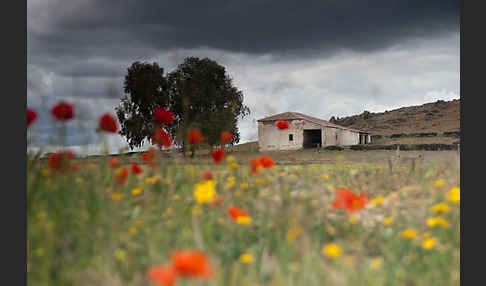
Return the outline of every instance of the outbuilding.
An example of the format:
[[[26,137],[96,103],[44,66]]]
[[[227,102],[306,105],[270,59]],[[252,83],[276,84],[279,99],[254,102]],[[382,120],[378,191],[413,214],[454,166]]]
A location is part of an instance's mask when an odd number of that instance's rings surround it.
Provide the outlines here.
[[[367,144],[371,142],[371,137],[367,132],[337,125],[321,119],[295,112],[285,112],[258,120],[258,142],[259,150],[263,151],[268,150],[295,150],[305,148],[316,148],[330,146],[345,146],[361,144]],[[287,121],[290,127],[286,129],[280,129],[275,125],[279,121]]]

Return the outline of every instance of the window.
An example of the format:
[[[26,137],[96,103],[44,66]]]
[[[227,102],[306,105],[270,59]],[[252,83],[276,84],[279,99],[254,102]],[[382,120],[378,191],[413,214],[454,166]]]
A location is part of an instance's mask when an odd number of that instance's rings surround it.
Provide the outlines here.
[[[289,141],[293,141],[293,134],[289,134]]]

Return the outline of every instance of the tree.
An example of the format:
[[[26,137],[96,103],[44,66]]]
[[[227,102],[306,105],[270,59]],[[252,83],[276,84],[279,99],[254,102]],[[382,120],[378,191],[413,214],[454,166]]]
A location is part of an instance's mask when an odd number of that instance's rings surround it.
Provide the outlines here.
[[[163,76],[164,70],[156,63],[141,63],[137,61],[132,64],[127,70],[124,81],[124,88],[125,96],[121,101],[120,105],[116,109],[116,113],[120,123],[120,135],[125,136],[131,149],[142,145],[145,139],[150,140],[153,134],[156,125],[153,121],[153,111],[155,107],[168,107],[169,102],[168,91],[168,84],[167,79]],[[171,126],[165,127],[170,134],[174,134],[176,130]]]
[[[169,105],[171,109],[176,115],[175,125],[177,126],[178,130],[175,141],[183,146],[183,153],[185,151],[187,143],[186,138],[187,131],[191,128],[199,128],[204,135],[206,141],[209,145],[214,146],[220,142],[220,132],[225,131],[233,133],[234,137],[231,144],[239,142],[239,131],[237,127],[238,118],[242,118],[250,113],[249,108],[243,104],[243,94],[233,84],[232,80],[227,74],[225,68],[209,58],[200,59],[196,57],[188,57],[178,66],[176,70],[168,74],[169,95],[170,101]],[[191,155],[194,156],[194,148]]]

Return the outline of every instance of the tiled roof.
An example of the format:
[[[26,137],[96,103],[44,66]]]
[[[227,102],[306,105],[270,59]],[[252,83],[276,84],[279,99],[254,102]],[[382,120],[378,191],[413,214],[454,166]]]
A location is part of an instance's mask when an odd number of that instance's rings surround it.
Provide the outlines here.
[[[335,128],[348,130],[358,132],[367,133],[367,132],[342,126],[317,118],[313,117],[303,114],[295,112],[286,112],[274,115],[264,118],[258,120],[258,122],[263,122],[283,120],[305,120],[324,126],[332,127]]]

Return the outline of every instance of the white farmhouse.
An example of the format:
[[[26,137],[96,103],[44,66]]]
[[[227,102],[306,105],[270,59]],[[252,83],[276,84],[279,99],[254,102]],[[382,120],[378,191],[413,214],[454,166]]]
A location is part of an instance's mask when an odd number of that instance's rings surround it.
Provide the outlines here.
[[[268,150],[295,150],[305,148],[309,148],[324,147],[334,145],[347,146],[361,144],[367,144],[371,142],[370,134],[366,132],[337,125],[321,119],[295,112],[285,112],[258,120],[258,140],[259,150],[263,151]],[[290,124],[288,129],[279,129],[276,125],[276,121],[286,121]]]

